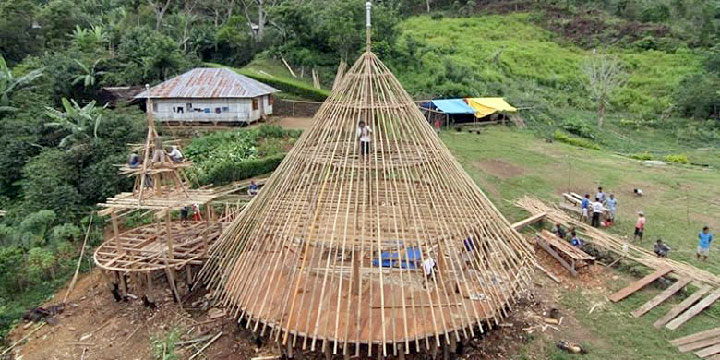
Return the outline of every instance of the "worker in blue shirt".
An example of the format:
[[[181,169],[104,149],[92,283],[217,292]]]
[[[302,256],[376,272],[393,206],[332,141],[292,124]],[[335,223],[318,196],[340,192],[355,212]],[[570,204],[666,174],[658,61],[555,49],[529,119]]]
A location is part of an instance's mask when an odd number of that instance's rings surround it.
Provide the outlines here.
[[[712,233],[710,233],[708,226],[704,226],[701,232],[699,233],[698,238],[697,257],[698,259],[707,260],[709,253],[711,244],[714,238]]]
[[[574,230],[571,234],[571,238],[570,243],[571,245],[576,247],[580,247],[584,244],[582,242]]]
[[[581,202],[581,221],[587,222],[588,221],[589,213],[590,200],[590,196],[587,192]]]

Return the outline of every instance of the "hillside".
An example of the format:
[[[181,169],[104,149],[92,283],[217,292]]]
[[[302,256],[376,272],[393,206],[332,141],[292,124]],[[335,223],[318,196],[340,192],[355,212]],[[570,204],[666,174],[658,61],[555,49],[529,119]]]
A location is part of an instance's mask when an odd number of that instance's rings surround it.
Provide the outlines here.
[[[593,106],[585,89],[585,82],[581,67],[592,51],[579,48],[559,35],[534,24],[532,14],[511,14],[465,18],[448,18],[434,19],[428,16],[411,17],[402,23],[399,46],[406,51],[414,53],[418,63],[411,71],[404,70],[397,64],[399,76],[409,91],[417,96],[457,96],[461,91],[473,96],[486,96],[501,95],[521,106],[540,104],[549,107],[567,107],[588,109]],[[606,52],[619,54],[629,74],[628,86],[613,97],[612,102],[618,111],[634,113],[661,113],[669,106],[672,91],[683,77],[701,68],[702,56],[688,49],[679,49],[673,53],[653,50],[647,51],[609,47]]]

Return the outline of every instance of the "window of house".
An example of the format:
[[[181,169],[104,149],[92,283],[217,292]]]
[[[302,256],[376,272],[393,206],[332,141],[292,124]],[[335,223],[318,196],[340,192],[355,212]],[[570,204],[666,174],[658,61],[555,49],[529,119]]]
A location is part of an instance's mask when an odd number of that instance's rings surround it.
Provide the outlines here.
[[[259,107],[258,100],[257,98],[253,98],[252,101],[252,110],[258,110]]]
[[[268,94],[268,103],[269,105],[273,105],[274,101],[274,97],[271,93],[269,96]]]
[[[222,107],[222,112],[229,112],[230,110],[230,108],[228,107]]]
[[[216,114],[220,114],[222,112],[220,107],[217,107],[214,109]]]
[[[153,104],[152,108],[153,106],[153,111],[154,113],[158,112],[158,103],[153,103],[152,106]]]
[[[176,112],[180,114],[184,114],[184,108],[182,106],[178,106],[176,109]]]
[[[192,103],[187,103],[185,104],[186,109],[188,112],[192,112],[193,110]]]

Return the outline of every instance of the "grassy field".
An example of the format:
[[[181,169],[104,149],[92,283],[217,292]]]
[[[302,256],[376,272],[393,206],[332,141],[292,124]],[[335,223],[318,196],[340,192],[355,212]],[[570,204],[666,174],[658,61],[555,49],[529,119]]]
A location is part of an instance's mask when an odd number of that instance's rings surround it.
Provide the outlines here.
[[[720,274],[720,255],[715,247],[707,263],[695,260],[696,237],[699,230],[705,223],[717,231],[720,221],[714,214],[720,213],[720,172],[714,169],[684,166],[649,167],[636,160],[604,151],[584,149],[561,143],[547,143],[530,132],[498,127],[493,127],[479,135],[465,132],[446,131],[440,136],[466,170],[512,222],[528,216],[512,204],[512,200],[527,194],[556,203],[561,192],[570,190],[578,193],[593,192],[600,184],[619,198],[619,222],[611,231],[621,235],[631,235],[637,210],[643,210],[647,216],[646,237],[642,245],[650,249],[655,238],[662,237],[673,249],[670,256]],[[618,280],[607,277],[602,291],[591,287],[565,290],[560,299],[564,311],[570,311],[592,335],[586,341],[591,351],[586,359],[692,359],[695,355],[681,355],[666,340],[716,326],[720,311],[715,306],[674,332],[654,329],[651,324],[672,306],[682,300],[680,296],[676,296],[640,319],[632,319],[628,314],[661,290],[653,288],[639,292],[621,303],[605,305],[602,310],[587,314],[593,304],[604,302],[604,297],[626,285],[632,278],[623,273]],[[573,358],[554,349],[554,345],[550,344],[545,347],[550,358],[557,359]],[[636,187],[642,188],[646,195],[641,198],[632,197],[632,189]]]

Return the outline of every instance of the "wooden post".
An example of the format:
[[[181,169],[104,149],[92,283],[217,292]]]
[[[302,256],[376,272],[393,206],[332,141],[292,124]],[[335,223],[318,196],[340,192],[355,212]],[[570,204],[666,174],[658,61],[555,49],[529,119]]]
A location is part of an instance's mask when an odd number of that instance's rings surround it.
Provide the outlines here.
[[[153,289],[151,272],[146,272],[146,293],[145,295],[149,303],[154,303],[153,297],[152,294]]]
[[[360,278],[361,280],[360,271],[360,261],[361,263],[359,251],[354,251],[353,257],[352,270],[352,293],[359,296],[360,290]]]
[[[117,255],[119,255],[123,253],[122,247],[120,241],[120,237],[118,220],[117,215],[114,209],[111,213],[112,225],[113,225],[114,241],[116,248]]]
[[[169,252],[168,257],[170,259],[174,259],[174,240],[172,234],[172,230],[171,228],[172,226],[170,208],[169,208],[167,209],[166,210],[166,244]]]

